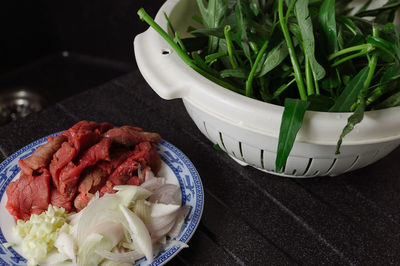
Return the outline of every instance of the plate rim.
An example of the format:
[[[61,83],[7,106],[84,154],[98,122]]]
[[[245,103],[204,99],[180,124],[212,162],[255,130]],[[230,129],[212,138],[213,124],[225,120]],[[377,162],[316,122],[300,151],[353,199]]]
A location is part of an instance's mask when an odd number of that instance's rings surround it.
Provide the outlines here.
[[[178,148],[164,139],[162,139],[157,145],[158,149],[161,146],[169,150],[173,151],[184,164],[189,172],[191,181],[193,180],[196,193],[194,209],[189,210],[193,212],[192,222],[187,224],[187,227],[193,224],[192,228],[185,229],[187,232],[181,236],[176,238],[177,239],[186,238],[181,242],[188,243],[196,231],[200,223],[204,207],[204,188],[199,174],[195,166],[185,154]],[[19,149],[6,158],[3,162],[0,163],[0,201],[3,197],[7,186],[15,177],[20,171],[19,167],[11,175],[1,174],[10,164],[22,154],[33,148],[39,147],[38,145],[45,143],[49,137],[53,136],[54,137],[65,131],[60,131],[35,140]],[[156,254],[156,256],[151,264],[144,264],[147,265],[163,265],[172,259],[184,247],[177,245],[172,245],[166,249],[158,252],[164,252],[161,254]],[[7,242],[1,227],[0,228],[0,241],[1,249],[5,249],[11,252],[13,256],[9,258],[16,258],[18,263],[25,261],[27,260],[12,247],[8,248],[2,245]],[[186,188],[183,184],[183,177],[181,177],[175,172],[167,158],[160,155],[161,160],[172,170],[178,182],[182,195]],[[132,265],[141,265],[147,261],[144,257]],[[3,254],[0,251],[0,262],[4,262],[1,258],[8,253]],[[30,155],[34,150],[34,149],[28,154]],[[189,213],[185,220],[189,217],[190,213]]]

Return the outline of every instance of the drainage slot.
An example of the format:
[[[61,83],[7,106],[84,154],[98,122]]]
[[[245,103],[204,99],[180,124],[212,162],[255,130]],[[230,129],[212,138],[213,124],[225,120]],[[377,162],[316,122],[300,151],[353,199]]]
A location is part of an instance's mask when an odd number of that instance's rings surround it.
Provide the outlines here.
[[[261,165],[262,169],[265,169],[264,164],[264,150],[261,150],[260,157]]]
[[[223,139],[222,134],[223,133],[219,132],[219,136],[221,143],[222,144],[225,151],[227,151],[227,150],[224,143]]]
[[[337,162],[337,158],[335,158],[332,163],[328,170],[325,172],[328,173],[333,169],[336,162]]]
[[[239,147],[240,155],[243,161],[245,161],[243,154],[242,145],[241,141],[240,143],[239,141]]]
[[[356,158],[354,161],[351,165],[346,171],[348,171],[353,168],[358,161],[360,157],[358,154]]]
[[[207,129],[205,121],[203,121],[203,125],[208,138],[211,139]]]
[[[309,170],[313,159],[311,158],[309,158],[309,160],[305,170],[303,174],[304,175],[306,175]]]
[[[168,55],[172,52],[168,49],[164,49],[161,51],[162,55]]]

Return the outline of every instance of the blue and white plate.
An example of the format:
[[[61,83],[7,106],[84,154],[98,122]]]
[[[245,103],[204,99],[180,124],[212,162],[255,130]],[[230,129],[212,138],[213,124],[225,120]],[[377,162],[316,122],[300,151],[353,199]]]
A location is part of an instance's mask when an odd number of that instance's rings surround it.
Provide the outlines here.
[[[204,202],[204,194],[202,184],[198,173],[193,165],[187,157],[178,149],[167,141],[162,140],[157,147],[158,152],[162,160],[162,166],[157,176],[166,177],[167,183],[172,183],[180,186],[182,194],[182,205],[186,205],[190,206],[190,211],[179,235],[173,239],[186,243],[190,240],[198,225],[202,214]],[[7,197],[5,190],[8,184],[19,177],[20,168],[18,166],[18,161],[31,155],[36,148],[46,142],[48,137],[44,137],[24,147],[13,154],[2,163],[0,165],[0,235],[0,265],[26,265],[26,260],[20,254],[19,249],[8,248],[4,247],[3,243],[14,243],[18,240],[13,233],[12,228],[15,224],[13,217],[8,212],[5,208],[7,201]],[[183,248],[172,241],[171,244],[168,245],[155,256],[151,265],[161,265],[167,262]],[[137,261],[135,265],[149,265],[144,257],[143,259]],[[53,135],[55,137],[58,133]]]

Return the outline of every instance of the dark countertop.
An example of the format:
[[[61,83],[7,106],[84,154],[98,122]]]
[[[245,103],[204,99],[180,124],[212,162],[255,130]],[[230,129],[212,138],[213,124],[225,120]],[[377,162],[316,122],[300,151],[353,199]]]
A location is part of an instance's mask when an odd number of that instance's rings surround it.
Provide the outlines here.
[[[118,125],[128,124],[142,127],[146,130],[159,132],[165,140],[169,141],[186,154],[196,167],[201,177],[205,192],[205,205],[200,225],[189,243],[189,248],[183,250],[168,264],[173,265],[288,265],[296,264],[311,265],[400,265],[400,164],[400,149],[396,149],[389,156],[370,166],[341,176],[306,179],[290,179],[267,174],[250,167],[242,167],[225,154],[215,150],[212,145],[199,131],[186,112],[180,100],[165,101],[157,96],[136,70],[126,75],[62,101],[38,113],[0,127],[0,155],[2,160],[29,143],[39,138],[68,128],[80,120],[108,121]]]

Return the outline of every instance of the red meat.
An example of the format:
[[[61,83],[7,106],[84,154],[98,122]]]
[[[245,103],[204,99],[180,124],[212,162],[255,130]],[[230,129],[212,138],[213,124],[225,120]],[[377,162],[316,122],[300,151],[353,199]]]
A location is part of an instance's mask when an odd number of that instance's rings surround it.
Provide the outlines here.
[[[74,204],[75,208],[79,211],[85,207],[93,196],[105,183],[109,174],[100,167],[92,167],[86,169],[82,174],[81,180],[78,187],[78,191],[79,193],[75,199]]]
[[[53,206],[60,207],[64,208],[67,212],[73,211],[73,207],[71,201],[74,198],[72,197],[71,199],[71,194],[74,195],[74,193],[68,194],[62,194],[58,191],[56,187],[52,187],[51,190],[51,195],[50,202]]]
[[[48,170],[42,169],[40,175],[28,175],[22,172],[19,179],[9,184],[6,189],[8,200],[6,206],[6,208],[12,216],[13,215],[16,220],[21,219],[25,221],[29,219],[32,214],[39,214],[46,210],[50,202],[50,174]]]
[[[112,172],[108,179],[112,184],[116,185],[120,185],[124,184],[133,176],[137,173],[137,169],[139,168],[139,164],[137,161],[136,155],[133,155],[126,160]]]
[[[143,132],[142,129],[136,127],[128,126],[123,126],[118,128],[114,128],[108,131],[104,134],[104,136],[112,139],[114,143],[117,143],[126,146],[133,146],[140,143],[145,141],[148,142],[158,143],[161,139],[160,135],[156,133],[148,132]]]
[[[114,127],[108,123],[103,123],[99,124],[95,122],[81,121],[74,125],[69,129],[62,134],[68,137],[68,142],[79,152],[86,149],[96,143],[100,140],[100,135]]]
[[[46,143],[40,147],[29,157],[19,162],[21,169],[21,176],[17,181],[10,183],[6,190],[8,198],[6,209],[17,219],[28,220],[33,212],[38,214],[48,209],[48,204],[64,208],[68,211],[79,211],[85,207],[98,190],[101,197],[106,193],[115,193],[114,185],[138,185],[143,182],[142,177],[138,177],[138,168],[145,169],[150,167],[156,174],[162,164],[155,145],[162,139],[158,133],[144,132],[141,128],[126,126],[114,129],[112,124],[81,121],[57,137],[50,137]]]
[[[76,165],[71,161],[61,170],[58,182],[58,190],[61,194],[65,194],[65,193],[69,196],[73,197],[75,192],[77,191],[77,186],[80,176],[82,172],[86,167],[94,165],[98,162],[104,160],[110,160],[109,154],[109,150],[111,145],[111,139],[105,138],[99,142],[88,149],[84,152],[78,161],[78,164]]]
[[[54,153],[58,150],[63,142],[67,141],[67,137],[60,135],[56,137],[49,137],[46,144],[40,146],[35,150],[31,156],[23,160],[19,160],[19,165],[23,173],[28,175],[32,175],[32,172],[40,169],[41,168],[46,168],[50,162]]]
[[[69,143],[68,142],[64,142],[61,147],[54,155],[49,167],[53,183],[56,187],[59,187],[59,178],[61,170],[70,162],[74,159],[77,154],[77,152],[75,148]]]

